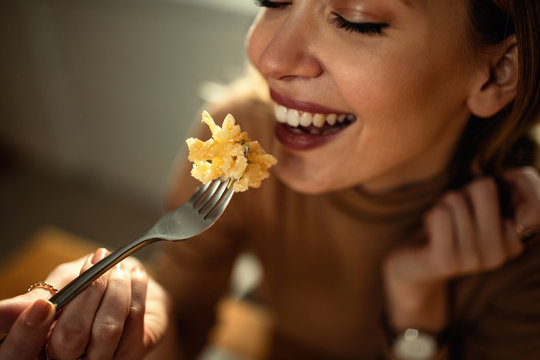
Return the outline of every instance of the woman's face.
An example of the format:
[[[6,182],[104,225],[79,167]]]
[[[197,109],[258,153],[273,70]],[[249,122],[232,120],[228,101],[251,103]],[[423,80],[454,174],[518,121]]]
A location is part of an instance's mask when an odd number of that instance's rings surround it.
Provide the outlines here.
[[[465,4],[463,0],[319,0],[263,1],[263,8],[251,28],[248,38],[248,52],[250,60],[266,80],[276,111],[275,136],[271,151],[278,159],[275,171],[283,181],[298,191],[312,193],[335,190],[360,184],[374,191],[380,191],[433,176],[444,170],[451,156],[458,138],[470,116],[466,101],[472,87],[472,80],[479,70],[475,64],[475,58],[466,38],[467,20]]]

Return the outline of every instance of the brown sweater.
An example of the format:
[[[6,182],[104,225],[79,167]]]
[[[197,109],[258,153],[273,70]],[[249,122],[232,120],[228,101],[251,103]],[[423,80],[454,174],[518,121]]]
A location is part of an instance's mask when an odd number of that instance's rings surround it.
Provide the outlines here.
[[[236,195],[226,212],[212,228],[197,238],[181,243],[164,246],[158,266],[158,278],[170,291],[177,305],[181,341],[194,348],[202,344],[205,332],[211,324],[214,303],[228,290],[230,268],[240,251],[251,251],[261,262],[265,276],[256,295],[270,310],[275,322],[275,339],[270,359],[376,359],[382,357],[385,340],[381,324],[385,300],[381,284],[380,264],[386,253],[397,244],[402,244],[420,229],[422,215],[441,195],[450,179],[442,175],[428,181],[397,189],[385,194],[370,195],[358,187],[321,195],[305,195],[292,191],[274,177],[264,181],[261,188]],[[540,359],[540,241],[530,241],[523,255],[493,272],[457,279],[451,284],[452,328],[451,357],[458,359]],[[257,103],[238,103],[227,106],[252,138],[260,141],[265,149],[272,134],[270,117],[263,106]],[[181,203],[192,190],[194,183],[185,171],[177,183],[180,188],[172,203]],[[218,109],[211,112],[219,123],[224,114]]]

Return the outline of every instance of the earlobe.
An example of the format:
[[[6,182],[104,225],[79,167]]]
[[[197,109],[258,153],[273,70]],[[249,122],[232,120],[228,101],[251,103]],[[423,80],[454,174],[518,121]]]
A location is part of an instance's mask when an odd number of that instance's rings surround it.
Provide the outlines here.
[[[467,104],[472,114],[482,118],[487,118],[493,116],[499,112],[515,98],[516,94],[519,71],[518,56],[518,51],[514,36],[505,41],[504,53],[499,52],[491,58],[489,73],[483,75],[483,80],[479,81],[478,85],[472,92],[467,100]]]

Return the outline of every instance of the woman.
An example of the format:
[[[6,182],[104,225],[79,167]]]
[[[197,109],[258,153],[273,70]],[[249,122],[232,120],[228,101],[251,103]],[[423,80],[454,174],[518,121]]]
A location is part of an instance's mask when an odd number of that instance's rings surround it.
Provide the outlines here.
[[[195,240],[165,247],[156,266],[157,277],[172,299],[175,321],[158,351],[173,358],[192,358],[201,349],[212,324],[215,302],[227,292],[230,270],[238,253],[248,250],[258,256],[265,275],[251,296],[269,309],[275,323],[269,359],[349,359],[540,358],[540,313],[540,247],[537,232],[540,221],[540,178],[533,168],[536,148],[529,135],[539,116],[538,22],[540,11],[538,2],[491,0],[376,0],[261,1],[262,10],[250,30],[247,43],[249,59],[264,81],[265,93],[239,91],[209,110],[217,120],[232,112],[248,133],[279,159],[273,175],[260,189],[238,194],[217,224]],[[115,308],[134,300],[110,301],[108,286],[94,319],[87,320],[72,343],[59,340],[77,317],[67,311],[79,312],[83,305],[71,303],[47,339],[51,315],[30,330],[26,318],[48,303],[39,301],[28,307],[32,292],[10,301],[14,325],[0,352],[21,351],[16,334],[24,334],[34,353],[46,342],[49,356],[60,359],[96,351],[101,308]],[[146,331],[132,337],[130,310],[114,322],[117,336],[105,346],[110,355],[135,345],[155,345],[165,332],[168,296],[151,280],[146,303],[147,318],[135,322]],[[181,204],[190,192],[188,168],[183,168],[174,182],[170,206]],[[131,272],[132,293],[140,300],[144,283]],[[56,271],[67,278],[79,262]],[[120,276],[110,273],[109,284]]]

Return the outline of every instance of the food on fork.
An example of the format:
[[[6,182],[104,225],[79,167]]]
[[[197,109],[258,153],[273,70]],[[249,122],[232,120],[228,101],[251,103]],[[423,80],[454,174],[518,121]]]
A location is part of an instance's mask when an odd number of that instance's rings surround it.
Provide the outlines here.
[[[232,185],[235,192],[245,191],[250,187],[257,188],[261,186],[261,181],[269,176],[268,169],[278,161],[273,156],[265,152],[257,141],[251,141],[247,133],[242,131],[239,125],[235,123],[235,119],[230,113],[226,116],[221,127],[216,124],[208,112],[204,111],[202,115],[202,121],[208,125],[213,137],[205,141],[194,138],[190,138],[186,140],[189,152],[188,158],[193,164],[191,175],[203,183],[207,183],[212,180],[218,178],[239,179]]]

